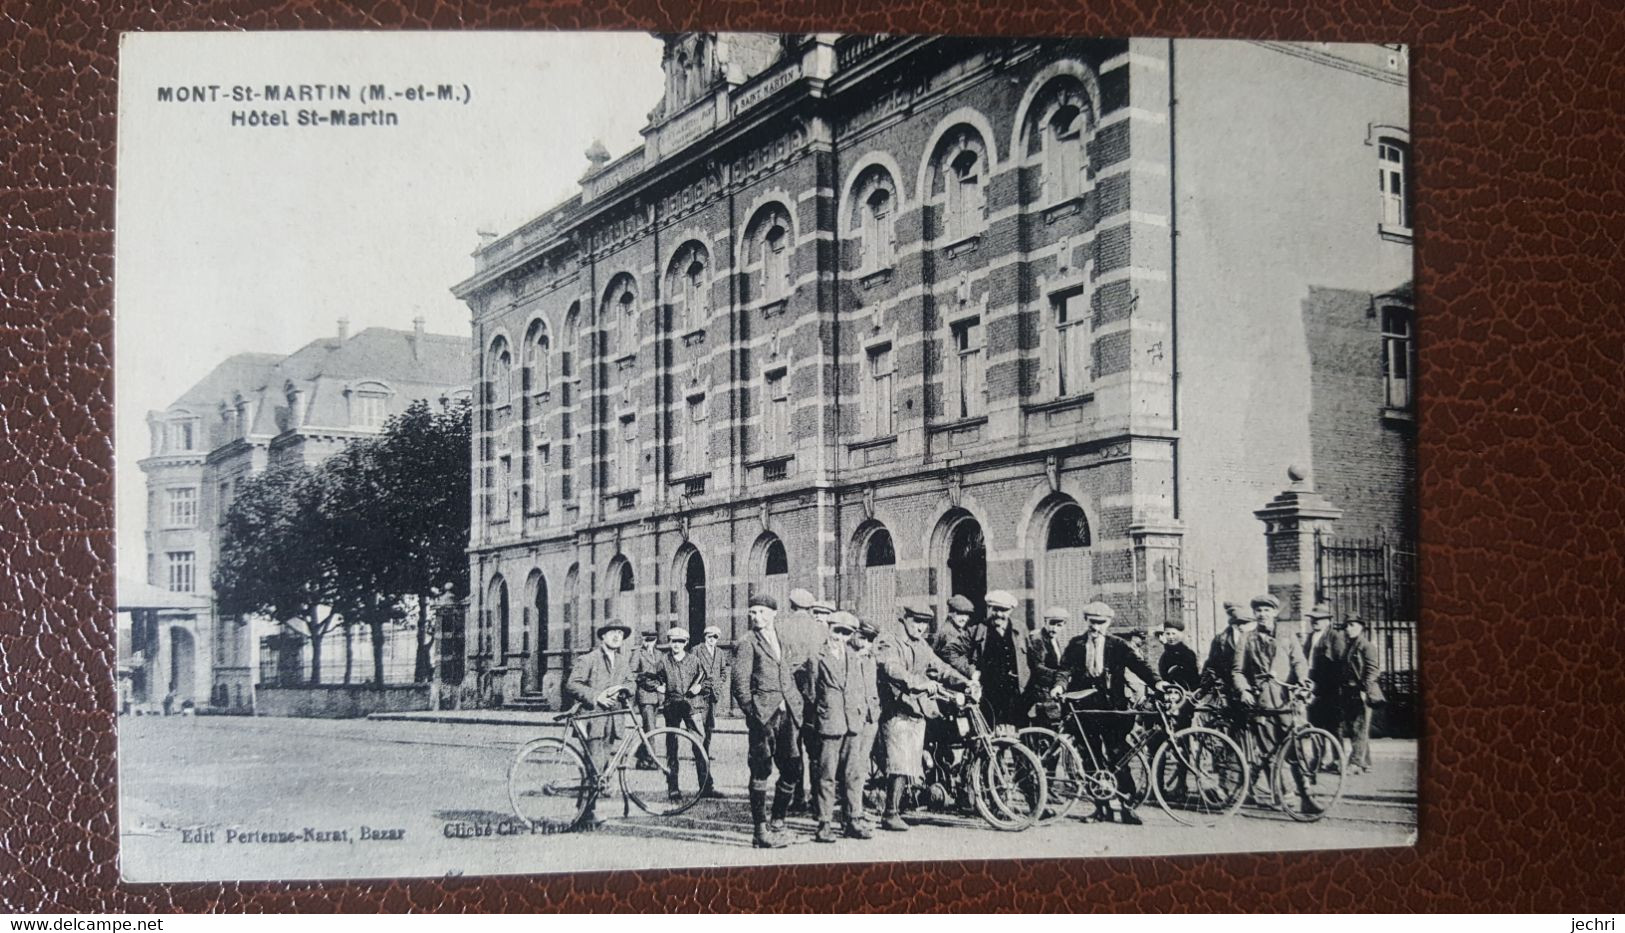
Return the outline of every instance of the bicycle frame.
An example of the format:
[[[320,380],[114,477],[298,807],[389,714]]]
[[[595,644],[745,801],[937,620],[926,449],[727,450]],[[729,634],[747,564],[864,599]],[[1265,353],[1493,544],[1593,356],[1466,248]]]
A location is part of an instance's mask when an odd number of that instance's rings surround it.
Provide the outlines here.
[[[628,707],[620,707],[610,710],[571,713],[567,720],[571,735],[583,752],[583,758],[591,769],[600,793],[607,789],[611,775],[621,768],[628,755],[635,754],[635,749],[640,746],[648,750],[650,756],[654,754],[643,731],[635,711]],[[582,726],[584,722],[601,719],[605,720],[623,718],[629,728],[623,729],[619,742],[601,765],[589,754],[590,740]]]

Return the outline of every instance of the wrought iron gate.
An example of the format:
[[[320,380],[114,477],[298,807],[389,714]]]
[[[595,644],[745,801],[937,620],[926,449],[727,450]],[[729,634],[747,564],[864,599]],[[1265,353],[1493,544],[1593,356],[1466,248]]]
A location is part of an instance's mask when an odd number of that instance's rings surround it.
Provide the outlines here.
[[[1414,735],[1418,720],[1417,622],[1419,618],[1415,551],[1392,543],[1382,536],[1364,539],[1339,539],[1323,533],[1316,533],[1316,598],[1329,604],[1338,621],[1355,614],[1363,619],[1382,666],[1379,682],[1389,702],[1379,716],[1380,731],[1388,735]]]

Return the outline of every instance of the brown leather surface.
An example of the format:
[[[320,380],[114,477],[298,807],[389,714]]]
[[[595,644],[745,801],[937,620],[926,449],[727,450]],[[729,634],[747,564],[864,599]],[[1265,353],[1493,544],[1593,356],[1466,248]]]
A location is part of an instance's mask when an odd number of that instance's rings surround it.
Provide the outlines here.
[[[1625,446],[1622,157],[1625,152],[1625,14],[1609,0],[1526,5],[1381,3],[1364,0],[1274,0],[1251,5],[1125,0],[1104,4],[995,0],[943,4],[821,3],[817,16],[753,4],[500,4],[388,3],[351,5],[156,2],[8,3],[0,24],[4,84],[0,188],[0,548],[5,568],[0,610],[0,911],[318,910],[1186,909],[1615,910],[1625,873],[1625,709],[1619,461]],[[1423,744],[1421,842],[1414,850],[1296,855],[621,873],[570,877],[323,884],[122,886],[117,879],[112,660],[113,562],[111,455],[111,295],[117,32],[125,29],[371,27],[432,28],[582,27],[1195,35],[1413,43],[1419,246],[1426,737]]]

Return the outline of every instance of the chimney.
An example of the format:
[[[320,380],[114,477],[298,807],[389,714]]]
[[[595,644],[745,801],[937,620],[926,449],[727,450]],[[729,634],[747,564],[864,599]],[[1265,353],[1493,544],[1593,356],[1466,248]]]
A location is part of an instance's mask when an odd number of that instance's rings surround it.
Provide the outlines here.
[[[340,318],[338,321],[338,339],[340,343],[347,341],[349,334],[349,322],[347,318]]]
[[[424,336],[425,324],[425,319],[421,314],[413,319],[414,331],[411,343],[414,360],[421,359],[421,348]]]

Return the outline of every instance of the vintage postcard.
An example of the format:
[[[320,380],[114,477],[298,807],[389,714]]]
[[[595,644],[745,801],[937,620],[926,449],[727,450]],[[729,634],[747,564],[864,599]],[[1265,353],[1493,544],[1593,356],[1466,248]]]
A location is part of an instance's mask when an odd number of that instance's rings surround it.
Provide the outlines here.
[[[702,33],[177,33],[126,35],[120,58],[116,268],[120,859],[127,881],[361,878],[828,862],[1204,853],[1411,845],[1417,829],[1416,365],[1408,50],[1403,46],[1188,40]]]

